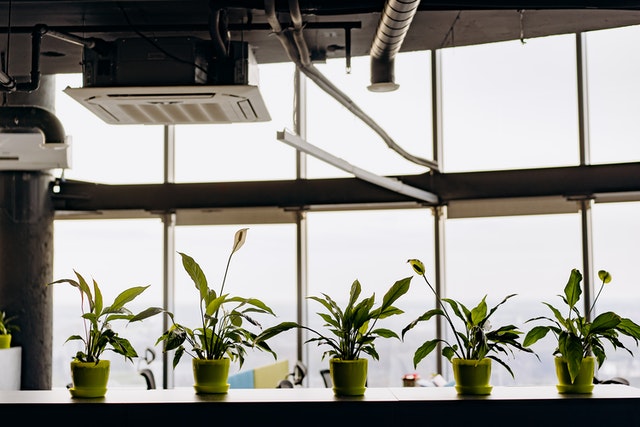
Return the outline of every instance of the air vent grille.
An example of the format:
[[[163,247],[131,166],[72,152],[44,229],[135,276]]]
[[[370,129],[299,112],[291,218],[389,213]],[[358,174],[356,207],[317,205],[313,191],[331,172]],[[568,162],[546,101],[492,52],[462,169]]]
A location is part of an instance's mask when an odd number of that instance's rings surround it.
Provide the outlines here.
[[[86,107],[108,124],[202,124],[263,122],[271,119],[257,86],[249,85],[237,85],[215,86],[193,85],[189,86],[125,87],[104,87],[66,88],[64,92]]]

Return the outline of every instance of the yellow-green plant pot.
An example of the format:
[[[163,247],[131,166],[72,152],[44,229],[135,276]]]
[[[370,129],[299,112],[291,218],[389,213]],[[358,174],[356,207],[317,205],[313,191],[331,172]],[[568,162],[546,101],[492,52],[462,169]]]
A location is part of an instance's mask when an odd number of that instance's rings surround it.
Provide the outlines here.
[[[210,360],[193,358],[192,361],[194,380],[194,388],[197,393],[216,394],[223,394],[228,392],[229,387],[228,378],[230,363],[230,359],[228,358]]]
[[[572,384],[567,363],[562,357],[556,357],[554,359],[558,383],[556,387],[559,393],[566,394],[570,394],[574,393],[579,394],[587,394],[592,393],[594,387],[593,384],[593,380],[595,372],[595,357],[592,356],[583,358],[579,372]]]
[[[344,360],[334,358],[330,360],[330,374],[333,384],[334,396],[361,396],[365,394],[367,377],[368,364],[368,360],[363,358],[354,360]]]
[[[492,359],[486,358],[479,360],[465,359],[453,358],[452,365],[455,382],[455,387],[459,395],[489,395],[493,387],[489,384],[491,376]]]
[[[70,364],[72,381],[72,386],[69,390],[73,397],[86,398],[94,398],[103,397],[106,395],[110,369],[110,360],[100,360],[97,364],[93,362],[83,362],[73,359]]]
[[[10,348],[11,341],[12,335],[10,334],[4,334],[0,335],[0,349],[6,349]]]

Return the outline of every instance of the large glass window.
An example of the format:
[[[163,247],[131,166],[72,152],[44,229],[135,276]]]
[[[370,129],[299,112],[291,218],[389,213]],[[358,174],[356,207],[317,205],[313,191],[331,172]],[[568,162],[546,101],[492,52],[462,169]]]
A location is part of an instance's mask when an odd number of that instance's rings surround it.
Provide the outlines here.
[[[343,92],[389,135],[394,142],[409,154],[433,160],[431,137],[430,70],[430,57],[427,51],[399,54],[395,61],[396,82],[401,86],[397,91],[382,93],[368,91],[370,66],[368,57],[353,58],[351,73],[346,73],[344,60],[334,59],[317,66],[318,70]],[[358,167],[380,175],[392,175],[422,173],[426,168],[410,162],[389,148],[384,140],[368,126],[310,80],[307,85],[308,93],[308,142]],[[308,162],[308,178],[318,178],[348,176],[350,175],[310,156]]]
[[[385,293],[395,281],[415,275],[406,260],[419,257],[429,263],[433,258],[433,217],[428,209],[347,212],[315,212],[308,215],[309,245],[309,295],[329,294],[342,308],[346,304],[352,283],[357,279],[362,285],[362,297],[368,297],[375,293],[377,307]],[[403,342],[395,339],[378,339],[375,344],[381,360],[370,362],[368,383],[370,387],[402,386],[402,375],[415,372],[412,362],[413,354],[422,341],[434,335],[435,329],[432,325],[412,329]],[[416,277],[412,280],[409,293],[398,299],[396,306],[404,310],[405,314],[390,317],[381,321],[379,325],[400,333],[408,323],[432,307],[433,300],[428,293],[425,285]],[[318,371],[329,368],[328,358],[322,359],[322,353],[328,349],[312,344],[308,344],[310,386],[324,387]],[[315,313],[325,310],[317,303],[309,300],[308,307],[309,326],[319,331],[326,332],[325,322]],[[430,372],[422,376],[428,377]]]
[[[271,121],[239,124],[185,125],[176,126],[176,166],[175,170],[176,182],[192,182],[241,181],[291,179],[295,178],[295,150],[276,139],[276,133],[286,128],[292,129],[293,82],[294,68],[291,63],[260,65],[260,82],[259,89],[271,117]]]
[[[69,278],[76,279],[74,270],[78,271],[91,285],[93,279],[99,284],[105,304],[111,303],[118,294],[129,287],[151,285],[128,307],[136,313],[149,306],[162,306],[162,223],[158,220],[57,220],[54,229],[54,279]],[[83,335],[83,322],[81,318],[81,296],[78,290],[65,283],[53,285],[54,321],[52,387],[64,387],[70,383],[69,363],[76,352],[83,348],[81,341],[64,342],[72,335]],[[128,325],[124,322],[114,322],[113,327],[120,335],[128,339],[141,357],[131,363],[122,356],[106,351],[104,356],[112,362],[110,381],[112,387],[127,386],[144,388],[146,383],[143,377],[138,374],[139,369],[150,368],[161,384],[161,356],[149,365],[142,360],[147,347],[153,349],[158,357],[161,350],[155,349],[156,338],[162,333],[162,320],[159,315],[145,320]]]
[[[513,41],[442,50],[444,169],[448,172],[575,165],[578,161],[578,144],[575,35],[527,39],[525,44]]]
[[[512,323],[527,332],[533,325],[523,323],[529,318],[552,314],[542,302],[549,302],[557,307],[562,302],[557,295],[562,293],[572,267],[581,269],[582,261],[580,218],[576,215],[560,215],[548,215],[448,220],[446,226],[446,274],[447,280],[446,295],[461,302],[471,309],[486,295],[488,307],[492,307],[499,303],[509,294],[517,294],[498,309],[491,319],[491,324],[497,327]],[[492,385],[535,385],[554,384],[555,374],[552,355],[556,343],[550,336],[536,343],[533,348],[540,357],[540,361],[532,354],[517,351],[514,357],[504,357],[514,372],[515,381],[506,370],[496,364],[492,372]]]
[[[640,234],[640,203],[608,203],[596,204],[593,209],[594,273],[602,269],[611,273],[612,281],[604,287],[595,307],[596,314],[608,311],[612,311],[624,317],[628,317],[638,323],[640,316],[638,305],[640,294],[637,277],[638,246],[637,239]],[[639,349],[634,341],[622,335],[621,340],[637,357],[633,357],[623,350],[614,351],[607,342],[607,359],[599,371],[599,378],[604,380],[616,377],[626,378],[634,386],[640,385],[640,361],[637,356]],[[601,288],[596,274],[594,281],[595,293]]]
[[[113,184],[157,183],[163,181],[163,126],[127,125],[111,125],[104,122],[83,106],[61,91],[67,87],[82,87],[82,78],[81,74],[63,74],[56,76],[56,115],[60,120],[66,133],[71,139],[71,167],[64,172],[67,179]]]
[[[577,165],[578,143],[575,34],[549,37],[441,50],[443,64],[444,168],[447,172]],[[543,301],[558,303],[571,268],[582,268],[581,222],[578,214],[449,219],[444,223],[446,295],[473,307],[485,294],[491,307],[511,293],[518,294],[497,311],[492,323],[510,322],[528,330],[527,318],[547,314]],[[307,213],[309,295],[328,294],[344,305],[353,280],[360,280],[365,295],[375,292],[378,301],[395,280],[414,275],[406,260],[417,257],[425,263],[430,281],[434,279],[434,222],[430,209],[314,211]],[[176,126],[176,182],[201,182],[295,179],[295,150],[276,140],[276,132],[292,126],[293,64],[261,65],[261,91],[273,120],[268,123]],[[236,229],[249,226],[248,241],[232,260],[227,284],[229,293],[260,298],[273,308],[278,317],[261,321],[263,327],[296,317],[296,229],[295,224],[176,226],[176,249],[192,256],[200,263],[212,286],[219,286]],[[162,305],[162,222],[157,219],[137,220],[56,220],[54,278],[73,277],[73,268],[101,283],[107,300],[120,290],[135,284],[152,284],[138,305]],[[65,178],[108,183],[140,183],[163,182],[163,126],[108,126],[63,93],[57,97],[56,111],[72,141],[73,164]],[[344,60],[331,60],[316,66],[409,153],[429,159],[433,158],[431,136],[430,54],[426,52],[401,53],[395,60],[398,92],[368,93],[369,58],[353,58],[351,74],[346,73]],[[593,163],[637,161],[640,153],[634,143],[634,81],[635,56],[611,47],[638,35],[637,27],[589,33],[588,44],[592,155]],[[426,169],[405,160],[386,145],[382,138],[309,80],[307,141],[357,166],[381,175],[418,174]],[[594,266],[611,271],[614,281],[599,300],[597,311],[609,309],[637,320],[635,305],[638,296],[633,277],[638,203],[608,203],[593,206]],[[402,375],[416,371],[425,379],[437,371],[435,353],[414,368],[412,355],[422,342],[435,336],[434,323],[410,330],[404,341],[389,339],[376,343],[381,361],[371,363],[369,387],[401,386]],[[68,363],[77,348],[63,340],[79,330],[78,292],[68,286],[57,286],[54,292],[54,387],[68,384]],[[535,345],[540,360],[523,352],[508,360],[516,376],[514,381],[502,367],[495,366],[493,385],[538,385],[555,383],[552,354],[555,342],[549,337]],[[397,303],[406,313],[389,319],[387,327],[399,333],[409,322],[435,305],[431,292],[416,275],[409,294]],[[189,324],[197,319],[197,295],[177,256],[175,265],[177,321]],[[640,381],[638,360],[621,351],[610,353],[599,377],[622,376],[634,382]],[[159,316],[132,327],[136,349],[155,348],[155,339],[162,333]],[[113,385],[144,386],[138,373],[144,362],[126,363],[114,357]],[[329,366],[323,348],[308,344],[308,386],[324,387],[319,371]],[[293,330],[275,338],[271,344],[280,359],[296,362],[296,348]],[[350,175],[310,156],[308,178],[342,177]],[[183,360],[175,371],[175,386],[192,386],[190,361]],[[257,351],[248,353],[244,370],[274,362],[271,355]],[[307,302],[309,326],[323,329],[315,302]],[[80,76],[58,76],[58,87],[80,86]],[[160,379],[160,357],[150,366]]]
[[[640,25],[592,32],[587,33],[587,46],[591,157],[591,163],[629,162],[640,160],[640,145],[638,141],[640,133],[640,124],[637,119],[640,114],[640,83],[637,78],[640,72],[640,53],[635,49],[626,49],[622,46],[632,46],[640,42]]]
[[[295,225],[284,225],[202,226],[184,226],[176,228],[176,250],[190,255],[201,267],[207,278],[209,286],[219,293],[227,261],[233,245],[235,232],[241,228],[249,228],[244,246],[234,254],[229,269],[224,292],[232,296],[251,297],[259,299],[272,308],[277,317],[259,315],[256,319],[264,329],[284,320],[296,321],[296,276]],[[200,324],[199,298],[196,288],[181,264],[181,259],[177,256],[175,268],[176,286],[175,317],[177,322],[191,328],[197,328]],[[295,335],[285,333],[269,341],[269,345],[278,354],[278,361],[288,360],[292,368],[296,361],[296,350]],[[193,386],[193,376],[190,356],[185,353],[174,372],[175,387]],[[271,354],[257,350],[248,350],[242,372],[276,362]],[[239,363],[232,363],[230,374],[240,371]],[[258,332],[256,328],[248,327],[248,329]]]

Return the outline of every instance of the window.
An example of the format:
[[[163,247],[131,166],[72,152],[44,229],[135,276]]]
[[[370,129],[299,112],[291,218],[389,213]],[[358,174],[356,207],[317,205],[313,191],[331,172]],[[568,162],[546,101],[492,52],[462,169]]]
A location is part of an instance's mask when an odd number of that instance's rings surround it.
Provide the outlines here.
[[[376,293],[376,307],[381,303],[383,295],[395,281],[412,276],[414,272],[406,261],[411,258],[433,259],[433,217],[428,209],[346,212],[311,212],[308,217],[309,253],[309,295],[329,294],[342,308],[346,303],[351,285],[356,278],[361,284],[363,297]],[[402,386],[402,375],[415,372],[412,362],[413,353],[427,336],[433,336],[435,329],[431,324],[423,328],[415,327],[403,342],[393,339],[378,339],[375,344],[381,361],[370,361],[368,384],[373,387]],[[398,333],[411,321],[432,307],[433,300],[425,290],[425,286],[416,277],[412,280],[409,292],[400,298],[395,305],[405,311],[405,314],[388,318],[379,326],[388,328]],[[307,348],[309,355],[310,386],[323,387],[322,379],[316,374],[322,369],[328,368],[328,359],[321,360],[323,352],[328,349],[310,344]],[[309,300],[308,307],[309,326],[319,331],[326,332],[322,319],[316,313],[322,308],[315,302]],[[431,372],[423,372],[425,377]]]
[[[75,278],[74,270],[78,271],[87,281],[94,279],[100,286],[105,303],[112,302],[117,295],[125,289],[134,286],[152,285],[129,306],[136,313],[149,306],[162,306],[162,223],[158,220],[57,220],[54,225],[54,249],[55,253],[53,275],[55,280],[62,278]],[[78,341],[65,342],[70,335],[82,335],[83,327],[80,308],[80,292],[67,284],[55,284],[53,288],[54,314],[53,361],[52,387],[63,387],[70,382],[69,363],[76,352],[82,349],[82,343]],[[158,315],[142,322],[133,324],[127,329],[125,321],[113,326],[117,331],[127,338],[142,357],[146,348],[155,349],[155,340],[162,332],[162,319]],[[110,381],[111,386],[145,386],[144,379],[136,371],[147,367],[141,360],[135,359],[133,364],[115,353],[105,355],[112,363]],[[157,379],[161,379],[161,357],[149,367],[154,371]],[[135,333],[127,335],[129,330]],[[158,354],[162,350],[154,349]]]
[[[542,301],[547,301],[557,306],[556,295],[561,294],[571,269],[581,265],[581,245],[580,219],[578,215],[566,214],[448,220],[445,229],[447,295],[461,302],[471,309],[487,294],[487,306],[493,307],[500,302],[509,294],[517,294],[498,309],[490,322],[497,327],[507,324],[515,324],[525,331],[531,328],[523,323],[530,318],[548,314]],[[540,357],[540,361],[531,354],[516,352],[515,357],[506,358],[515,375],[515,380],[511,378],[507,370],[497,365],[492,371],[492,385],[540,385],[554,383],[555,377],[552,355],[555,342],[548,336],[533,348]]]
[[[637,118],[640,111],[638,100],[640,93],[640,84],[636,77],[640,71],[640,54],[634,49],[628,50],[620,47],[636,44],[640,40],[640,25],[587,33],[587,45],[590,135],[592,163],[606,163],[640,161],[640,145],[636,142],[640,127]]]
[[[444,169],[449,172],[576,165],[578,161],[578,146],[575,35],[528,39],[524,45],[519,41],[504,42],[442,50]]]
[[[579,149],[577,116],[576,35],[566,35],[442,50],[444,167],[447,172],[564,166],[577,165]],[[492,307],[509,293],[518,294],[497,312],[493,323],[514,322],[526,330],[525,320],[544,311],[543,301],[556,302],[572,268],[582,267],[581,224],[579,213],[447,219],[444,226],[445,294],[472,306],[485,295]],[[343,304],[352,283],[358,278],[365,292],[380,295],[395,281],[414,274],[406,260],[421,258],[432,280],[435,255],[434,219],[430,208],[363,209],[344,206],[338,211],[311,209],[307,214],[308,268],[308,295],[327,293]],[[292,126],[293,68],[291,64],[261,65],[261,91],[273,120],[264,124],[176,126],[176,182],[210,182],[295,179],[295,150],[276,140],[276,132]],[[241,227],[250,227],[247,243],[233,258],[228,280],[229,291],[244,296],[255,296],[271,305],[280,320],[296,320],[296,223],[264,224],[258,219],[246,224],[179,225],[175,229],[175,248],[197,259],[212,285],[220,282],[234,232]],[[139,282],[153,284],[140,305],[162,305],[162,222],[158,219],[130,220],[56,220],[54,278],[71,277],[74,268],[95,278],[110,293]],[[73,142],[73,167],[64,174],[68,178],[107,183],[150,183],[163,181],[163,127],[107,126],[62,93],[57,99],[57,112]],[[396,80],[401,89],[390,93],[368,93],[368,58],[353,58],[351,74],[346,73],[344,60],[330,60],[316,67],[352,99],[407,152],[428,159],[433,159],[431,114],[430,53],[413,51],[396,57]],[[639,152],[634,140],[635,83],[628,79],[636,65],[634,54],[614,48],[638,35],[638,27],[590,33],[588,39],[590,128],[594,163],[637,161]],[[307,141],[363,169],[385,176],[425,173],[425,168],[402,159],[374,132],[311,81],[307,81]],[[597,305],[633,318],[638,295],[633,278],[638,202],[595,204],[592,212],[595,268],[611,271],[614,281]],[[436,334],[435,323],[411,330],[403,342],[391,339],[375,343],[381,358],[370,371],[370,387],[401,386],[403,374],[417,372],[425,379],[437,370],[435,353],[413,368],[412,357],[419,344]],[[77,328],[77,293],[63,286],[54,290],[54,387],[67,384],[68,362],[75,351],[72,344],[62,344]],[[554,383],[551,339],[546,341],[550,348],[535,347],[542,361],[527,353],[517,354],[512,366],[516,379],[499,367],[494,368],[493,385],[535,385]],[[397,302],[406,314],[389,319],[388,327],[397,332],[436,303],[419,277],[413,277],[410,294]],[[196,301],[195,290],[176,257],[176,320],[189,325]],[[623,376],[633,382],[640,381],[638,361],[619,351],[611,354],[599,377]],[[329,366],[321,348],[306,344],[309,387],[324,387],[319,371]],[[114,385],[142,386],[138,362],[113,369]],[[349,175],[318,159],[309,156],[307,175],[310,179]],[[293,330],[275,338],[271,344],[280,359],[296,360]],[[146,321],[137,349],[152,348],[161,332],[160,316]],[[192,386],[190,363],[184,359],[175,371],[175,386]],[[273,362],[271,355],[254,351],[248,354],[244,370]],[[309,326],[324,328],[313,300],[307,306]],[[58,76],[59,87],[79,85],[79,76]],[[160,379],[160,358],[152,367]],[[529,373],[542,367],[544,373],[533,378]]]

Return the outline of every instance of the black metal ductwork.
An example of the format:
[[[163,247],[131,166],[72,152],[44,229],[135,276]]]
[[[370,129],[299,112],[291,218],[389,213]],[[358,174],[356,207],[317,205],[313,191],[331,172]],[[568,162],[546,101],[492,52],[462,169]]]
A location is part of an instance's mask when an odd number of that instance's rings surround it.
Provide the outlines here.
[[[36,130],[42,132],[46,143],[65,143],[65,134],[63,126],[57,117],[51,112],[43,108],[32,106],[4,106],[0,108],[0,131],[8,130],[12,132],[31,131]]]
[[[40,84],[40,56],[42,37],[47,31],[46,25],[37,25],[32,32],[31,63],[30,81],[26,82],[16,83],[15,79],[7,74],[3,71],[0,71],[0,90],[7,92],[31,92],[37,90]]]
[[[371,84],[368,89],[374,92],[386,92],[396,90],[399,86],[394,81],[394,62],[395,56],[399,51],[420,3],[420,0],[387,0],[381,15],[370,51],[371,61]]]

